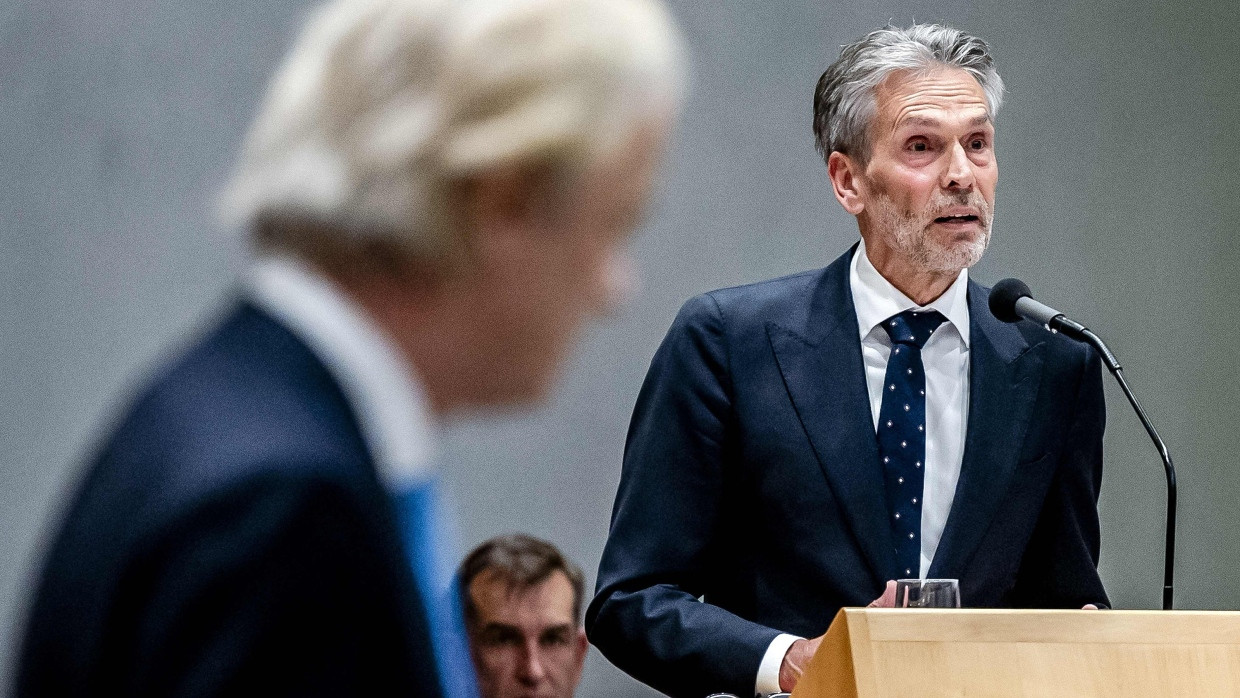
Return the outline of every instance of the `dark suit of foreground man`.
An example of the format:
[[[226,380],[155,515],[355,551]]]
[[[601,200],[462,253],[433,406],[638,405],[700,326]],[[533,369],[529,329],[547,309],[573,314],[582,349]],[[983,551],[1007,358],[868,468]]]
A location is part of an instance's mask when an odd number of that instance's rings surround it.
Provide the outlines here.
[[[1096,571],[1099,534],[1096,503],[1100,481],[1104,411],[1099,360],[1092,351],[1027,323],[1004,325],[987,312],[988,290],[966,276],[989,242],[996,178],[993,120],[1003,91],[984,42],[947,27],[881,30],[850,46],[821,79],[815,101],[815,128],[838,202],[857,219],[863,241],[824,269],[698,296],[684,306],[654,358],[634,411],[610,533],[586,622],[590,638],[614,664],[663,692],[686,698],[723,690],[740,695],[791,689],[840,606],[890,605],[889,580],[907,577],[958,578],[966,607],[1080,607],[1107,602]]]
[[[338,2],[316,12],[279,72],[251,132],[226,198],[229,212],[252,229],[258,257],[221,323],[149,382],[101,448],[50,551],[24,637],[16,694],[23,696],[476,696],[474,676],[459,612],[449,591],[455,556],[443,535],[433,450],[439,423],[481,408],[532,404],[546,393],[581,324],[614,304],[628,269],[624,245],[641,211],[679,93],[680,51],[676,31],[658,0],[378,0]]]

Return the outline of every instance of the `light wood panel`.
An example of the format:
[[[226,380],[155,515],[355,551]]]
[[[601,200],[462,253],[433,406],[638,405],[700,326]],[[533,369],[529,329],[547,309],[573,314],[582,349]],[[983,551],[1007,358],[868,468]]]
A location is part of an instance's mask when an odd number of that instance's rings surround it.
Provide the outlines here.
[[[845,609],[840,612],[793,698],[853,698],[991,696],[1175,697],[1240,695],[1240,612],[957,610],[917,609]]]

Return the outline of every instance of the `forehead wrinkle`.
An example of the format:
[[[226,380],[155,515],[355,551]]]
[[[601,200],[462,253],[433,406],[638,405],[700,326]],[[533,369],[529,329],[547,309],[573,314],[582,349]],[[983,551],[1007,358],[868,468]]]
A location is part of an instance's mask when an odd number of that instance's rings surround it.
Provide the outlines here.
[[[531,621],[540,628],[539,633],[547,627],[544,623],[550,619],[550,625],[573,625],[573,611],[571,583],[561,570],[556,570],[541,581],[532,585],[521,585],[494,570],[487,570],[477,576],[470,584],[469,591],[473,598],[478,621],[482,626],[499,625],[518,629],[523,632],[527,622]],[[557,598],[563,595],[564,588],[568,588],[567,600]],[[564,618],[549,618],[560,615]]]
[[[919,116],[914,115],[897,121],[899,126],[917,126],[938,127],[943,125],[944,121],[933,117]],[[966,126],[974,127],[984,125],[992,122],[988,113],[984,113],[974,117],[965,123]]]
[[[895,117],[895,121],[892,125],[892,133],[907,128],[919,128],[939,129],[959,125],[963,126],[967,129],[974,129],[991,123],[991,114],[984,111],[970,119],[961,120],[957,119],[946,120],[933,117],[922,117],[917,113],[922,109],[915,107],[906,109]]]
[[[918,116],[917,112],[953,112],[959,109],[980,108],[983,113],[974,116],[969,125],[978,125],[990,120],[989,109],[984,90],[973,76],[962,70],[948,68],[922,73],[899,72],[892,74],[878,86],[875,94],[877,111],[881,117],[895,111],[889,126],[891,133],[905,125],[941,126],[944,122],[933,117]],[[917,118],[924,121],[911,121]]]
[[[941,127],[962,124],[968,127],[976,127],[990,122],[990,117],[984,98],[973,100],[960,100],[956,104],[928,103],[910,98],[902,101],[891,122],[890,131],[894,132],[904,127],[910,126]],[[976,114],[964,121],[953,116],[960,108],[967,111],[981,110],[981,114]],[[926,111],[932,114],[948,113],[954,117],[947,119],[925,115]]]

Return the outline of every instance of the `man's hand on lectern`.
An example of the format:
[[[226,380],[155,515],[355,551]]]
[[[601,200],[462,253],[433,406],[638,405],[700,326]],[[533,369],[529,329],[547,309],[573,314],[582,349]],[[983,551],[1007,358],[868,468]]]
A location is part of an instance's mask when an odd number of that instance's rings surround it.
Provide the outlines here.
[[[792,691],[802,675],[810,660],[816,652],[824,636],[820,636],[812,639],[798,639],[789,648],[780,667],[779,678],[779,683],[781,691]],[[885,589],[882,595],[869,604],[869,608],[889,608],[894,607],[896,582],[892,580],[886,583]]]

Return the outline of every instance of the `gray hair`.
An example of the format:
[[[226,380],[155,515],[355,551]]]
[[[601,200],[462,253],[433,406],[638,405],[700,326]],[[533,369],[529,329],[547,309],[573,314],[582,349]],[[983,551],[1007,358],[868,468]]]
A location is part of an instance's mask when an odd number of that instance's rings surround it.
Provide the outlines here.
[[[988,45],[979,38],[956,29],[936,24],[917,24],[907,28],[888,27],[872,32],[861,39],[843,47],[840,56],[821,76],[815,89],[813,126],[817,149],[825,159],[835,150],[866,162],[870,152],[869,129],[877,108],[875,90],[892,72],[906,70],[923,71],[941,67],[959,68],[973,76],[984,91],[991,120],[996,117],[1002,102],[1004,88],[1002,80],[996,71]]]
[[[675,113],[683,86],[683,41],[661,0],[335,0],[315,12],[274,77],[221,201],[226,224],[251,226],[259,244],[305,253],[327,243],[334,249],[393,250],[405,257],[433,260],[454,255],[463,242],[451,194],[456,186],[482,172],[507,166],[538,166],[553,174],[577,172],[624,144],[644,123]]]

